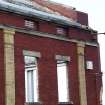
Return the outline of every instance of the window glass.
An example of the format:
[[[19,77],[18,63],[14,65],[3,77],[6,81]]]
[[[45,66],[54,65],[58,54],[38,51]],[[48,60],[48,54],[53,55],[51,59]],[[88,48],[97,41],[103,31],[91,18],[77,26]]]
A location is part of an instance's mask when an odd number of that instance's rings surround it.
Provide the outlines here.
[[[68,80],[67,67],[67,62],[62,61],[58,61],[57,64],[57,70],[58,84],[58,96],[59,102],[69,102],[68,89]]]
[[[36,57],[28,56],[24,56],[25,64],[25,82],[26,96],[26,102],[37,102],[38,100],[38,78],[37,75],[38,77],[37,72],[37,61]]]
[[[93,68],[93,61],[86,61],[86,69],[92,70]]]

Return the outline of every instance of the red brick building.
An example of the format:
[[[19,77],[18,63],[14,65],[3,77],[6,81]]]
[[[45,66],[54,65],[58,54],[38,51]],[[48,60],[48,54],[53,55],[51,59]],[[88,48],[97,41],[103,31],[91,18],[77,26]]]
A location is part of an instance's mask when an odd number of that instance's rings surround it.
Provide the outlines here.
[[[88,22],[88,15],[85,13],[76,10],[75,8],[53,2],[46,1],[42,0],[20,0],[2,0],[0,3],[0,105],[101,105],[102,83],[102,75],[100,65],[100,60],[99,45],[97,41],[97,31],[96,31],[89,27]]]

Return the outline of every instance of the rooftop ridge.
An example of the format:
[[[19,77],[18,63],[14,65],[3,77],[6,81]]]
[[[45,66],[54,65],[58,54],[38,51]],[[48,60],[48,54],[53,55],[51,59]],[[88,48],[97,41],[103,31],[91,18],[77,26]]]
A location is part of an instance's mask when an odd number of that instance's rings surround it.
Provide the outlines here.
[[[49,9],[55,12],[57,12],[66,17],[73,19],[75,21],[77,21],[77,14],[75,8],[68,6],[64,5],[66,4],[57,3],[51,0],[34,0],[32,1],[36,2],[41,5],[48,8]]]
[[[50,9],[45,6],[43,6],[34,1],[20,0],[12,0],[12,3],[24,6],[28,7],[39,10],[40,11],[46,12],[52,14],[62,15],[60,13],[56,12],[54,12],[54,11]]]
[[[34,1],[20,0],[12,0],[12,2],[10,3],[17,4],[18,5],[27,7],[38,10],[38,11],[42,11],[50,14],[53,14],[61,16],[66,17],[61,14],[59,13],[61,12],[53,11],[54,10],[47,8],[49,7],[43,6]],[[70,21],[75,21],[71,18],[65,17],[68,18]],[[7,2],[8,2],[8,1],[7,0]],[[59,3],[59,5],[60,5],[60,4]]]
[[[43,0],[45,1],[49,3],[50,3],[62,6],[65,8],[74,10],[77,9],[73,7],[65,4],[60,3],[50,0]]]

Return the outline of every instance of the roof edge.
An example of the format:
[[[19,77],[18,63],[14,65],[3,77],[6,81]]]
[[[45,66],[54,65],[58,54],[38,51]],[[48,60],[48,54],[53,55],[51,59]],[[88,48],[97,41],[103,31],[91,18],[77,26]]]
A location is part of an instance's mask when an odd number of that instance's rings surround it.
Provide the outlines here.
[[[96,32],[96,31],[89,27],[90,26],[81,25],[81,24],[69,19],[66,17],[53,14],[50,14],[46,12],[36,10],[32,8],[30,8],[26,6],[22,6],[15,4],[5,1],[1,1],[0,4],[0,10],[7,11],[7,12],[11,12],[22,15],[26,16],[30,17],[28,16],[35,17],[40,18],[40,19],[48,21],[53,21],[60,24],[68,26],[74,26],[78,28],[85,29],[83,30],[88,30]]]

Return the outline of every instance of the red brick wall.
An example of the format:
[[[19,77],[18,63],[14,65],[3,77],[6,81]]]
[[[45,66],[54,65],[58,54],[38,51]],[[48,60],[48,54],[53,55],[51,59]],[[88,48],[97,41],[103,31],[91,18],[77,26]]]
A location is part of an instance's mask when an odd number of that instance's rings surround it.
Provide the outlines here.
[[[25,92],[24,87],[24,64],[22,54],[22,50],[29,50],[41,52],[42,57],[38,60],[39,74],[39,87],[40,99],[43,103],[45,105],[57,105],[57,83],[56,64],[55,55],[57,54],[70,56],[72,60],[71,61],[69,67],[69,80],[70,86],[69,84],[70,90],[70,94],[71,98],[75,104],[75,105],[79,105],[79,92],[78,88],[77,65],[76,48],[75,44],[69,43],[70,42],[59,41],[51,39],[32,36],[30,36],[20,33],[16,33],[15,38],[15,54],[16,72],[16,105],[22,105],[24,102],[24,96]]]
[[[86,56],[86,60],[90,60],[93,61],[94,64],[93,65],[94,67],[93,68],[95,69],[90,72],[96,73],[101,72],[100,63],[99,52],[99,48],[97,47],[90,46],[86,46],[85,50]]]
[[[5,25],[9,25],[13,26],[22,27],[24,26],[24,18],[21,16],[13,14],[14,13],[0,11],[0,23]]]
[[[55,34],[56,32],[56,26],[55,25],[50,23],[50,22],[41,21],[40,23],[39,21],[39,31],[44,32]]]
[[[42,0],[34,0],[35,2],[44,7],[46,7],[51,10],[55,12],[57,12],[64,16],[65,16],[74,20],[77,20],[77,14],[75,10],[72,10],[72,9],[62,5],[58,3],[53,3],[48,1]]]
[[[69,35],[68,37],[71,39],[74,39],[87,41],[94,42],[94,41],[97,42],[97,36],[95,34],[91,34],[91,32],[90,31],[86,31],[81,29],[75,28],[70,27],[69,32],[68,36]]]
[[[76,11],[77,13],[77,22],[83,25],[87,25],[88,27],[88,14],[84,13],[85,12]]]
[[[60,55],[64,55],[69,56],[71,57],[71,61],[69,65],[68,66],[69,77],[70,97],[74,103],[74,105],[79,105],[79,90],[78,85],[79,87],[78,79],[78,75],[77,56],[77,49],[76,44],[70,42],[60,41],[52,39],[39,37],[34,36],[16,32],[15,39],[15,63],[16,69],[15,67],[16,77],[16,105],[23,105],[25,101],[25,86],[24,63],[23,52],[21,51],[25,50],[36,51],[41,52],[42,57],[38,60],[39,74],[39,87],[40,99],[43,103],[45,105],[57,105],[57,83],[56,64],[55,55],[59,54]],[[92,60],[94,63],[94,70],[90,71],[86,71],[86,78],[88,101],[88,105],[99,105],[99,95],[101,84],[101,74],[97,76],[95,73],[100,73],[100,64],[99,49],[95,47],[86,46],[85,51],[85,56],[86,60]],[[3,34],[1,30],[0,33],[0,105],[5,105],[4,102],[5,93],[4,90],[5,85],[4,84],[4,58],[3,60],[4,55]],[[8,25],[12,25],[20,27],[23,27],[24,23],[24,18],[25,17],[13,15],[12,12],[10,16],[8,13],[0,13],[0,23]],[[77,39],[79,40],[92,41],[93,36],[89,32],[80,30],[81,29],[73,28],[74,27],[70,28],[68,37],[71,38]],[[55,33],[55,31],[56,25],[47,23],[45,22],[40,22],[39,29],[40,30],[44,32]]]
[[[15,44],[15,76],[16,82],[15,80],[16,85],[15,83],[16,89],[16,105],[24,105],[25,97],[25,81],[24,83],[25,79],[25,75],[24,72],[25,74],[24,69],[24,61],[23,54],[21,46],[19,46]]]
[[[3,38],[3,33],[1,29],[0,31],[0,105],[4,105],[5,103],[5,91],[4,93],[5,89],[5,76],[4,71],[5,73],[4,68],[4,48],[3,50],[4,46],[3,43],[4,45]]]
[[[32,21],[32,19],[30,18],[26,18],[22,16],[16,15],[12,13],[2,12],[0,12],[0,23],[6,25],[19,27],[28,29],[28,30],[31,30],[24,26],[24,22],[26,22],[23,20],[28,19]],[[94,39],[96,42],[97,38],[95,39],[93,38],[96,37],[96,35],[92,35],[90,32],[86,31],[84,31],[80,29],[73,27],[71,29],[71,27],[66,30],[69,31],[67,36],[71,39],[71,38],[76,39],[88,41],[93,41]],[[50,22],[40,21],[39,19],[38,25],[39,23],[38,27],[38,31],[49,33],[53,34],[57,34],[56,31],[57,25],[53,23],[53,24]],[[37,20],[38,22],[38,19],[35,19],[35,21]],[[34,19],[33,20],[34,22]]]
[[[102,77],[100,65],[99,50],[99,48],[90,46],[87,46],[85,52],[86,56],[85,54],[86,60],[87,60],[93,61],[93,68],[95,69],[91,70],[87,70],[86,73],[86,79],[87,89],[87,93],[88,105],[94,105],[92,104],[96,105],[100,105],[100,91],[102,84]]]
[[[88,27],[88,14],[86,13],[74,10],[73,9],[69,7],[69,8],[66,6],[61,4],[48,1],[42,0],[34,0],[35,2],[44,7],[46,7],[51,10],[55,12],[57,12],[64,16],[74,20],[75,21],[76,21],[81,24],[83,25],[87,25]]]

